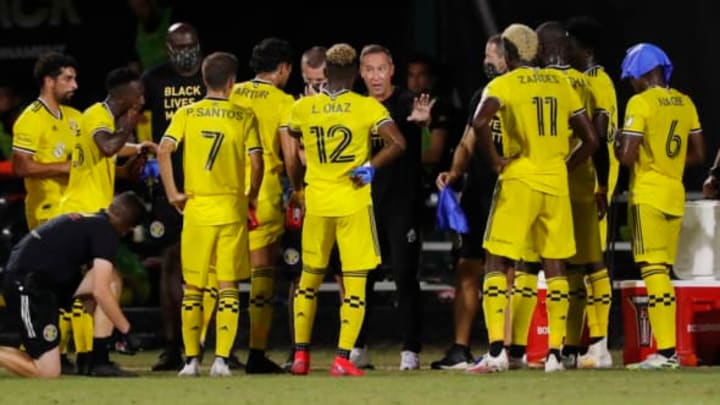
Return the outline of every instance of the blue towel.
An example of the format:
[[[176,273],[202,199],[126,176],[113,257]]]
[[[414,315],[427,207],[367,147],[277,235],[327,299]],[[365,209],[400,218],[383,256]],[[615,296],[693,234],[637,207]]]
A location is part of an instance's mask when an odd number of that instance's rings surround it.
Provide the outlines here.
[[[627,50],[626,55],[622,63],[622,69],[621,80],[630,77],[637,79],[658,66],[663,67],[665,82],[669,84],[673,67],[672,63],[664,51],[655,45],[648,43],[640,43],[633,46]]]
[[[437,207],[437,213],[436,213],[439,229],[442,231],[452,230],[458,233],[466,234],[470,231],[466,217],[459,204],[455,194],[451,187],[445,187],[440,193],[439,201]]]

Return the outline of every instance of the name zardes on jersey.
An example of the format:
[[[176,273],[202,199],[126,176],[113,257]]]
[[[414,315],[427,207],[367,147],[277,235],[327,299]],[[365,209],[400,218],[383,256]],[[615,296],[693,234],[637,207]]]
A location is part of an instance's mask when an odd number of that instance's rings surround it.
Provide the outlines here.
[[[340,112],[345,113],[351,112],[351,102],[345,102],[343,103],[330,103],[319,106],[315,104],[312,105],[311,112],[312,114],[327,113],[336,113]]]
[[[205,117],[212,117],[233,119],[240,120],[244,120],[246,116],[246,113],[242,111],[217,107],[205,107],[203,108],[188,108],[187,111],[188,116]]]
[[[684,105],[684,101],[682,97],[673,96],[671,97],[658,97],[657,99],[660,106],[682,106]]]
[[[549,74],[545,74],[538,72],[531,73],[533,74],[519,75],[517,76],[519,80],[520,84],[546,83],[559,83],[558,79],[555,75]]]

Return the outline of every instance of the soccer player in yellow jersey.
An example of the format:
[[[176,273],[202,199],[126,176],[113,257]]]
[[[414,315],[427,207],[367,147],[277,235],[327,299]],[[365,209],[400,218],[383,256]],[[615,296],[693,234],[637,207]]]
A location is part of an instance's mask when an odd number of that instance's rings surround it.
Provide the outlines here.
[[[326,60],[327,86],[321,93],[298,100],[292,107],[289,126],[292,135],[301,138],[305,147],[307,164],[305,200],[306,212],[302,233],[303,270],[294,303],[295,333],[295,357],[291,370],[293,374],[305,375],[310,371],[310,347],[312,327],[317,307],[317,298],[333,245],[336,241],[339,248],[345,294],[340,311],[341,323],[337,355],[329,371],[332,376],[359,376],[365,374],[348,360],[363,321],[365,309],[365,286],[368,273],[380,263],[380,254],[375,228],[370,186],[375,169],[388,163],[399,156],[405,148],[405,141],[386,109],[374,99],[357,94],[351,90],[358,73],[357,52],[348,44],[336,44],[327,51]],[[388,144],[370,160],[370,138],[372,133],[378,133]]]
[[[584,73],[592,95],[589,111],[601,145],[593,156],[597,181],[595,196],[598,206],[598,213],[601,218],[599,223],[600,245],[605,251],[608,228],[607,215],[607,207],[614,193],[619,171],[619,164],[613,153],[609,153],[613,148],[617,123],[617,102],[614,84],[603,67],[598,64],[596,58],[596,50],[603,37],[600,25],[594,20],[588,17],[577,17],[569,20],[566,25],[569,36],[569,59],[572,66]],[[587,295],[586,314],[590,340],[590,345],[586,354],[578,355],[577,366],[581,368],[606,368],[612,366],[612,359],[607,347],[607,338],[612,292],[611,281],[606,268],[594,266],[586,278],[585,283]]]
[[[616,155],[621,164],[630,167],[630,212],[633,234],[633,254],[635,262],[639,267],[648,292],[648,315],[659,352],[638,363],[627,366],[632,369],[662,369],[679,367],[675,350],[676,338],[676,306],[674,289],[670,280],[669,271],[675,260],[680,229],[685,203],[685,192],[682,180],[685,166],[702,163],[704,159],[704,145],[700,123],[694,103],[688,96],[668,86],[673,65],[663,50],[652,44],[640,43],[628,49],[622,64],[622,79],[628,78],[636,93],[627,103],[623,126],[616,151]]]
[[[511,24],[502,34],[509,72],[491,81],[486,88],[473,123],[474,132],[464,138],[468,151],[476,150],[476,139],[494,170],[499,173],[497,189],[485,235],[484,246],[487,251],[485,279],[483,284],[484,308],[490,343],[490,353],[467,371],[477,373],[497,372],[508,370],[508,358],[503,348],[507,299],[507,272],[525,252],[526,241],[530,239],[542,260],[548,286],[549,351],[545,367],[546,371],[562,370],[559,351],[563,342],[568,305],[568,284],[564,272],[564,261],[575,254],[575,248],[567,173],[589,158],[597,147],[598,140],[582,104],[563,74],[555,70],[530,67],[537,54],[538,40],[536,32],[523,24]],[[503,143],[505,157],[500,157],[493,144],[490,122],[498,112],[507,136]],[[582,140],[581,146],[569,153],[571,131]]]
[[[127,143],[137,123],[138,112],[144,101],[142,83],[138,74],[129,68],[122,67],[110,71],[106,77],[106,90],[108,95],[104,101],[96,103],[85,110],[82,117],[80,132],[75,138],[72,155],[72,163],[68,185],[61,200],[60,213],[94,213],[109,206],[113,198],[116,169],[115,162],[117,156],[132,157],[125,166],[117,169],[121,175],[131,167],[142,160],[136,158],[143,147],[154,148],[154,144],[147,142],[140,144]],[[85,315],[82,303],[76,300],[73,306],[73,330],[78,331],[82,329],[84,335],[88,335],[84,343],[76,336],[75,341],[78,354],[79,372],[84,373],[99,374],[121,372],[113,368],[114,363],[109,362],[105,343],[95,345],[95,341],[104,342],[112,333],[112,322],[97,308],[92,321]],[[93,363],[90,371],[85,369],[91,350],[93,354]],[[119,299],[120,289],[114,291]]]
[[[603,173],[600,182],[603,188],[607,189],[607,151],[603,143],[603,147],[597,149],[605,153],[602,165],[588,158],[569,173],[569,188],[573,219],[576,254],[568,260],[567,275],[569,290],[569,307],[567,321],[567,332],[562,351],[564,368],[575,368],[580,350],[587,299],[585,278],[586,274],[601,281],[603,294],[609,305],[611,289],[602,254],[599,226],[599,217],[605,214],[608,197],[604,194],[595,200],[596,173]],[[569,60],[569,37],[564,25],[556,21],[550,21],[540,25],[537,29],[540,47],[539,59],[542,66],[561,72],[572,85],[584,105],[589,117],[596,118],[596,107],[595,94],[586,75],[567,64]],[[606,349],[602,361],[602,367],[610,367],[613,363]],[[574,149],[580,141],[576,136],[572,136],[570,148]],[[593,157],[602,155],[596,151]]]
[[[78,87],[77,80],[77,64],[73,57],[56,53],[48,53],[37,59],[34,69],[34,76],[40,87],[40,93],[37,99],[23,110],[13,126],[13,147],[12,162],[15,173],[24,178],[26,193],[25,203],[26,221],[30,231],[59,214],[60,198],[67,185],[72,147],[75,137],[79,135],[81,114],[78,110],[62,104],[70,99]],[[71,321],[71,313],[61,308],[59,326],[61,338],[60,343],[61,357],[64,374],[74,374],[74,367],[67,358],[66,350],[70,335]]]
[[[209,267],[214,256],[219,289],[219,298],[216,319],[216,357],[210,372],[211,376],[231,376],[227,361],[236,336],[239,318],[239,300],[238,281],[249,277],[248,226],[248,208],[257,204],[263,169],[262,148],[258,139],[257,122],[252,110],[232,104],[228,99],[233,86],[238,65],[237,58],[228,53],[216,52],[205,58],[202,65],[202,75],[207,88],[206,98],[177,110],[161,142],[158,156],[162,180],[169,200],[184,216],[181,240],[181,259],[185,288],[182,306],[182,329],[187,365],[179,372],[179,376],[199,376],[200,335],[203,318],[202,291],[206,287]],[[185,142],[183,171],[185,176],[184,193],[178,192],[173,175],[171,155],[180,142]],[[251,161],[250,190],[246,192],[246,153]]]
[[[280,239],[284,232],[285,213],[283,209],[281,175],[284,171],[283,162],[293,158],[283,158],[284,154],[297,152],[297,141],[290,137],[286,126],[290,109],[295,99],[283,91],[292,70],[292,49],[287,41],[277,38],[266,38],[254,47],[249,64],[256,74],[255,78],[235,85],[229,101],[253,111],[258,122],[258,129],[263,151],[264,171],[263,180],[258,197],[256,215],[259,226],[249,232],[251,276],[251,288],[249,300],[250,336],[248,358],[245,371],[250,374],[261,373],[283,373],[282,368],[267,358],[265,352],[273,314],[273,292]]]

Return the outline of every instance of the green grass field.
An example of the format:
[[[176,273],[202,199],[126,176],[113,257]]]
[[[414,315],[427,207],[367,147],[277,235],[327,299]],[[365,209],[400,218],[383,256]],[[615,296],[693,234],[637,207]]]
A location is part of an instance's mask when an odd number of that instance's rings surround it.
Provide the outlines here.
[[[125,379],[106,379],[79,377],[66,377],[53,381],[25,380],[0,373],[0,404],[155,404],[201,404],[209,403],[254,404],[332,404],[336,403],[381,404],[474,404],[495,402],[506,403],[559,404],[636,404],[720,404],[720,368],[700,368],[653,372],[633,372],[620,369],[591,371],[582,370],[546,375],[543,371],[525,370],[492,375],[467,375],[463,372],[430,370],[428,364],[442,354],[438,349],[428,349],[422,355],[424,370],[403,373],[398,370],[399,354],[396,349],[375,348],[372,353],[377,370],[368,372],[365,378],[331,378],[326,373],[333,354],[330,349],[313,353],[313,368],[310,376],[247,376],[241,370],[233,377],[222,379],[209,378],[181,379],[170,373],[151,373],[145,370],[156,360],[157,352],[145,352],[133,357],[113,356],[124,366],[141,372],[141,378]],[[285,359],[285,353],[275,352],[270,357],[279,362]],[[203,370],[206,376],[210,361],[206,358]],[[242,360],[246,354],[240,351],[239,355]]]

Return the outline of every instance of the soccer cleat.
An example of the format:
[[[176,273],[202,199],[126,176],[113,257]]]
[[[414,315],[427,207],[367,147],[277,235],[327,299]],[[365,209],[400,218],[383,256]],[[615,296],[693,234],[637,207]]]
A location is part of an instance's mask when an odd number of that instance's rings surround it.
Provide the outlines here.
[[[199,362],[198,358],[190,358],[186,363],[183,368],[179,371],[178,376],[183,377],[196,377],[200,375]]]
[[[287,371],[269,359],[265,356],[259,353],[258,355],[250,355],[246,364],[245,369],[246,374],[283,374]]]
[[[336,356],[334,361],[329,371],[330,375],[335,377],[348,376],[354,377],[359,376],[364,376],[364,371],[357,368],[349,361],[351,360],[338,356]]]
[[[366,345],[365,347],[359,348],[353,348],[350,353],[350,360],[355,367],[362,369],[374,369],[374,366],[371,364],[369,351]]]
[[[561,362],[564,369],[576,369],[577,367],[577,355],[575,354],[570,354],[566,355],[561,355]],[[547,368],[547,361],[546,363],[546,370]]]
[[[414,370],[420,370],[420,365],[419,354],[412,351],[405,350],[401,352],[401,356],[400,369],[401,371]]]
[[[211,367],[210,372],[210,377],[228,377],[233,376],[229,366],[228,362],[224,358],[220,357],[216,357]]]
[[[295,375],[307,375],[310,370],[310,355],[309,351],[303,350],[295,351],[293,363],[291,367],[290,372]]]
[[[546,373],[556,372],[565,370],[562,359],[561,361],[556,354],[549,353],[547,357],[545,362],[544,369]],[[570,355],[575,359],[574,355]]]
[[[492,356],[488,353],[483,356],[472,366],[466,369],[466,372],[473,374],[484,374],[505,371],[509,369],[509,362],[507,354],[504,349],[498,356]]]
[[[626,367],[631,370],[652,370],[673,369],[677,369],[679,366],[678,360],[676,354],[668,358],[660,354],[652,354],[643,361],[639,363],[628,364]]]
[[[120,368],[118,364],[114,362],[103,362],[101,363],[93,364],[90,369],[90,375],[94,377],[138,377],[137,373],[127,370]]]
[[[474,362],[472,355],[468,347],[456,345],[454,345],[446,351],[444,357],[441,359],[431,363],[431,369],[442,370],[464,370],[471,366]]]
[[[578,368],[611,368],[613,364],[612,356],[611,355],[607,348],[607,338],[603,338],[603,339],[589,346],[588,351],[585,355],[580,355],[578,358]]]
[[[526,355],[523,355],[523,357],[515,357],[509,356],[509,369],[512,370],[523,369],[528,368],[527,357]]]
[[[151,371],[178,371],[184,366],[184,362],[180,353],[178,350],[172,349],[174,350],[166,350],[161,353],[157,362],[151,367]]]
[[[75,364],[72,363],[69,359],[67,355],[68,354],[62,354],[60,360],[61,358],[61,374],[64,375],[73,375],[76,373]]]

